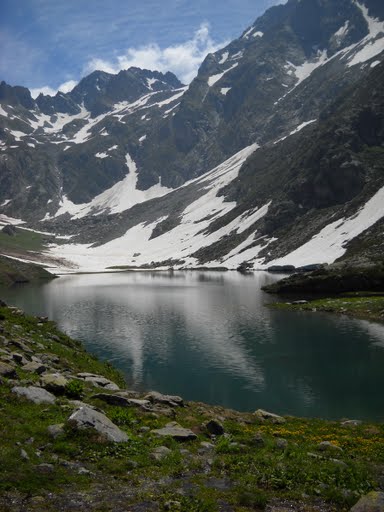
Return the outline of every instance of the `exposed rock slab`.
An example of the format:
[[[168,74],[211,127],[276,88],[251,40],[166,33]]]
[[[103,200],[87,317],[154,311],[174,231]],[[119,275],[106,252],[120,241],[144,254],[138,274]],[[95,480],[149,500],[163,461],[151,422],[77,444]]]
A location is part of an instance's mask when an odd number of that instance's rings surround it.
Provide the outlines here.
[[[0,362],[0,376],[6,377],[13,378],[17,377],[17,375],[14,367],[6,363],[2,362]]]
[[[54,373],[52,374],[47,374],[42,376],[40,380],[41,386],[51,392],[57,394],[63,394],[67,385],[69,381],[60,373]]]
[[[171,407],[180,407],[184,406],[184,404],[183,400],[180,396],[166,395],[163,394],[156,391],[150,391],[145,397],[145,399],[150,401],[150,402],[162,404],[167,405]]]
[[[351,512],[384,512],[384,492],[373,491],[362,497],[351,509]]]
[[[146,406],[150,404],[149,400],[144,400],[129,398],[117,394],[99,393],[91,397],[94,399],[98,399],[103,401],[111,405],[119,406],[124,407],[141,407]]]
[[[100,375],[98,375],[90,373],[82,372],[84,373],[79,373],[78,372],[77,377],[86,381],[90,383],[96,387],[100,387],[106,389],[114,391],[120,390],[119,386],[112,381]]]
[[[54,404],[56,399],[54,395],[45,389],[33,386],[27,387],[23,387],[17,386],[12,388],[12,392],[16,393],[18,395],[26,398],[37,404],[47,403]]]
[[[276,414],[262,409],[258,409],[254,414],[258,420],[263,421],[268,421],[272,423],[281,424],[286,422],[285,418]]]
[[[160,429],[152,430],[155,435],[162,437],[169,436],[173,438],[178,441],[187,441],[196,439],[198,437],[191,430],[181,427],[178,423],[174,422],[170,422],[164,427]]]
[[[105,415],[87,406],[82,406],[70,416],[68,421],[78,429],[84,429],[89,428],[96,431],[110,441],[115,442],[127,442],[129,439],[126,433],[120,429]]]

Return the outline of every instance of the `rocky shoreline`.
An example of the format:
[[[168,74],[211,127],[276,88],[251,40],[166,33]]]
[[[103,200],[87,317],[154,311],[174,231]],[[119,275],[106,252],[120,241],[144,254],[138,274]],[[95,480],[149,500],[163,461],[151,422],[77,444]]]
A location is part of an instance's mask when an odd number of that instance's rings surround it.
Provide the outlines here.
[[[142,394],[126,388],[125,380],[111,365],[99,361],[85,351],[81,345],[61,332],[46,318],[28,316],[18,309],[0,303],[0,426],[2,433],[2,463],[0,467],[0,510],[9,511],[164,511],[227,511],[267,510],[271,512],[352,510],[356,512],[382,510],[384,499],[384,426],[346,420],[337,422],[283,417],[260,409],[253,413],[242,413],[201,403],[185,402],[181,397],[164,395],[154,391]]]

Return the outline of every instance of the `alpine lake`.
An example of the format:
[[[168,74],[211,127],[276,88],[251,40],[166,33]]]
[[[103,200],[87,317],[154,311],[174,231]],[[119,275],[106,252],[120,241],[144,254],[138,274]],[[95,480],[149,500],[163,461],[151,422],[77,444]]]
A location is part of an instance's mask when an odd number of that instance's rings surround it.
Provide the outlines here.
[[[337,419],[346,418],[384,421],[384,325],[324,313],[279,311],[266,306],[279,298],[264,293],[260,287],[283,277],[261,272],[245,275],[234,272],[181,272],[127,272],[100,274],[67,275],[40,285],[21,285],[1,290],[1,297],[8,303],[19,307],[27,313],[46,316],[57,322],[59,328],[75,339],[81,340],[88,351],[122,370],[130,388],[181,395],[184,399],[221,405],[241,411],[251,411],[262,408],[284,415]]]

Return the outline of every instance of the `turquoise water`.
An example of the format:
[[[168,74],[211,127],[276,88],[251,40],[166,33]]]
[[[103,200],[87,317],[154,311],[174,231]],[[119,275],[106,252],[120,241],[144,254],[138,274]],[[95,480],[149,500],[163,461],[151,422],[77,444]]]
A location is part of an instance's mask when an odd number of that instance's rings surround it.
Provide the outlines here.
[[[180,395],[187,399],[219,404],[236,409],[251,411],[261,407],[283,414],[332,418],[357,418],[384,421],[384,325],[318,313],[295,313],[270,310],[264,304],[275,299],[261,291],[261,286],[276,280],[275,276],[261,272],[247,277],[234,272],[223,273],[177,272],[173,274],[163,273],[123,273],[65,276],[43,285],[30,285],[1,290],[0,297],[30,313],[46,315],[57,321],[59,327],[73,337],[82,340],[89,351],[111,362],[123,371],[131,387],[145,390],[152,389]]]

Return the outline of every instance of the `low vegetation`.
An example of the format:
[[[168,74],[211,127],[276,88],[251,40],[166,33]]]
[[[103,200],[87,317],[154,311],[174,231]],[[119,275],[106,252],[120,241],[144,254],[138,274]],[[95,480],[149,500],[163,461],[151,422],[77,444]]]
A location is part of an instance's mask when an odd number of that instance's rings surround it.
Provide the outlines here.
[[[363,423],[356,421],[326,421],[319,419],[282,418],[258,413],[242,413],[200,403],[183,403],[176,398],[160,396],[158,404],[131,390],[127,390],[122,376],[111,365],[99,361],[85,351],[80,344],[65,335],[46,319],[27,316],[17,308],[0,307],[0,368],[2,374],[0,388],[0,429],[2,433],[0,476],[0,509],[11,512],[19,510],[38,511],[76,510],[99,511],[125,511],[168,510],[209,512],[220,511],[277,510],[282,507],[305,511],[325,511],[348,510],[361,496],[374,489],[380,489],[384,482],[384,425]],[[112,442],[93,429],[80,430],[67,418],[82,406],[91,406],[102,412],[129,438],[126,442]],[[15,387],[46,387],[55,395],[55,403],[36,404],[11,391]],[[180,442],[171,436],[161,437],[153,431],[175,422],[189,431],[195,440]],[[66,378],[66,384],[54,390],[44,385],[44,377],[53,373]],[[115,389],[101,388],[83,377],[90,374],[104,377],[106,383],[115,383]],[[112,404],[111,396],[135,398],[128,406]],[[31,361],[36,363],[35,371],[31,371]],[[144,398],[146,402],[134,402]]]

